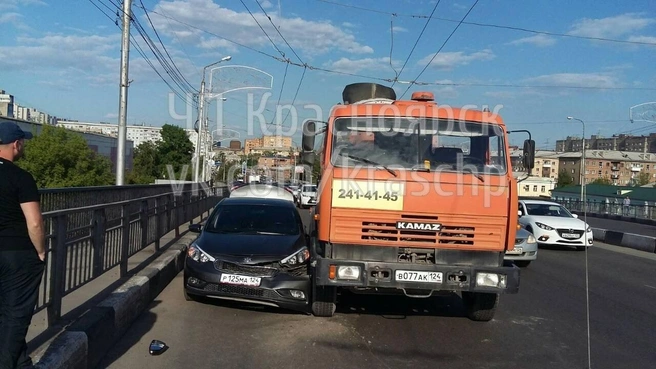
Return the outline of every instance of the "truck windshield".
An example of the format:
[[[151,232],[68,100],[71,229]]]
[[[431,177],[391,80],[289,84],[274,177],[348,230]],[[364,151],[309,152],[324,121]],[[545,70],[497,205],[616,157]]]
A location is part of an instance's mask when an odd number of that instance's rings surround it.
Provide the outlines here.
[[[507,172],[505,143],[503,130],[497,125],[466,121],[391,117],[354,117],[335,119],[332,141],[332,164],[339,167],[377,166],[395,169],[407,169],[427,171],[446,171],[469,172],[481,174],[501,175]]]

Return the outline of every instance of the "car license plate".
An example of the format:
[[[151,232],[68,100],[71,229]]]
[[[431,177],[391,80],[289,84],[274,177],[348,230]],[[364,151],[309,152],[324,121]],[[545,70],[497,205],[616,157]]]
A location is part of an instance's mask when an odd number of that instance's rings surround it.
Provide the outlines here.
[[[563,233],[562,236],[564,238],[579,238],[580,236],[578,234],[568,233]]]
[[[523,249],[520,247],[516,247],[516,248],[509,250],[506,251],[506,254],[512,255],[516,255],[521,254],[523,253]]]
[[[221,277],[220,282],[226,284],[240,285],[251,286],[259,286],[262,278],[257,277],[243,276],[239,275],[227,274],[222,274]]]
[[[411,271],[397,270],[395,276],[395,281],[408,282],[415,282],[438,283],[442,283],[442,272],[421,272]]]

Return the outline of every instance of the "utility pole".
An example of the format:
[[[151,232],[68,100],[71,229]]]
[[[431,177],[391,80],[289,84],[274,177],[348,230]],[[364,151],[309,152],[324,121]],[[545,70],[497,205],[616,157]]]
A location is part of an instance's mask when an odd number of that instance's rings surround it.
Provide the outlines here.
[[[202,136],[204,128],[204,99],[205,83],[204,76],[201,85],[199,97],[199,104],[198,133],[196,146],[195,173],[194,180],[197,184],[199,181],[199,171],[201,163],[200,158],[201,153],[200,148],[202,140]]]
[[[128,78],[129,56],[130,27],[131,17],[131,6],[132,0],[123,0],[122,37],[121,60],[120,92],[119,99],[118,139],[117,149],[116,170],[116,186],[124,185],[125,169],[125,157],[127,129],[127,105],[128,87],[129,83]]]

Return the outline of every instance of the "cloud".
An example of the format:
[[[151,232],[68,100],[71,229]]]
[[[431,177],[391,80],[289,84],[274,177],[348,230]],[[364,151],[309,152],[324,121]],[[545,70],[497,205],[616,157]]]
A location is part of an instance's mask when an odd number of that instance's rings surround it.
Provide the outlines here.
[[[273,7],[273,5],[270,1],[266,0],[262,2],[261,1],[261,6],[265,9],[269,9]]]
[[[634,32],[642,29],[656,22],[656,19],[648,18],[644,17],[637,13],[627,13],[618,16],[596,19],[584,18],[573,24],[569,32],[570,35],[601,38],[617,38]]]
[[[455,83],[451,80],[446,79],[442,80],[438,80],[434,82],[437,84],[442,84],[447,86],[435,88],[434,89],[435,98],[438,103],[441,99],[450,98],[454,98],[458,96],[458,91],[456,87],[452,85],[448,85]]]
[[[39,5],[44,6],[42,5],[47,5],[44,1],[38,0],[2,0],[0,3],[0,10],[12,9],[13,10],[17,9],[22,6]]]
[[[463,52],[449,52],[439,53],[430,64],[431,67],[441,70],[450,70],[458,66],[469,64],[474,61],[490,60],[495,58],[494,54],[491,50],[487,49],[478,52],[472,53],[468,55]],[[418,61],[417,65],[426,65],[435,54],[430,54]]]
[[[104,118],[109,119],[114,119],[118,118],[118,114],[116,113],[108,113],[104,115]]]
[[[545,47],[554,45],[556,42],[555,38],[542,34],[538,34],[533,36],[522,38],[515,40],[509,43],[510,44],[514,45],[529,44],[540,47]]]
[[[408,32],[408,30],[406,28],[398,26],[393,26],[392,29],[393,32]]]
[[[160,33],[175,37],[179,42],[196,45],[202,48],[217,47],[211,40],[221,40],[221,37],[209,35],[201,30],[217,35],[224,35],[232,41],[280,56],[260,27],[261,26],[278,47],[286,53],[293,55],[267,17],[255,7],[248,7],[257,21],[245,10],[240,12],[222,7],[210,0],[179,0],[177,1],[162,1],[153,9],[163,17],[151,11],[151,19]],[[269,13],[270,18],[287,41],[296,51],[309,55],[324,54],[330,52],[339,51],[356,54],[373,54],[373,49],[356,41],[355,36],[349,33],[339,26],[326,21],[310,21],[295,17],[283,17]],[[190,27],[180,22],[192,25],[197,28]],[[164,17],[174,18],[178,22]]]
[[[560,73],[558,74],[540,75],[540,76],[524,79],[524,83],[548,86],[559,86],[570,87],[579,86],[593,88],[601,88],[599,89],[620,87],[621,85],[617,78],[609,74],[593,73]]]
[[[630,36],[627,41],[633,42],[650,43],[655,44],[651,46],[656,46],[656,37],[654,36]]]
[[[513,92],[509,91],[488,91],[483,94],[486,96],[491,97],[499,99],[510,99],[515,97],[517,95]]]
[[[327,69],[349,73],[357,73],[363,70],[372,70],[377,71],[384,68],[388,68],[391,73],[393,73],[389,65],[390,61],[390,57],[371,58],[355,59],[351,59],[343,57],[338,60],[333,62],[329,62],[324,65]],[[393,62],[393,65],[398,66],[398,62]]]

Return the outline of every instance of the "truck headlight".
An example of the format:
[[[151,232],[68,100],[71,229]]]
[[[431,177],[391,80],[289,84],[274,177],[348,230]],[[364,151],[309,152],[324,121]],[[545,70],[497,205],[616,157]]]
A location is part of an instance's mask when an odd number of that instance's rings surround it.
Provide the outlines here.
[[[214,262],[215,258],[205,252],[194,242],[189,247],[187,251],[187,255],[193,260],[197,262],[205,263],[206,262]]]
[[[486,273],[480,272],[482,273],[477,273],[476,278],[476,282],[477,286],[488,287],[493,287],[506,288],[506,276],[501,274],[493,273]]]
[[[358,280],[360,277],[360,267],[358,266],[342,265],[343,266],[338,266],[337,273],[337,275],[338,279],[349,280]]]

